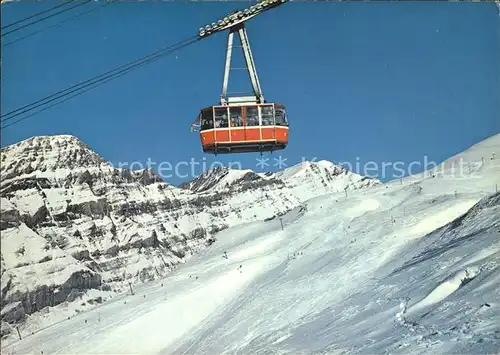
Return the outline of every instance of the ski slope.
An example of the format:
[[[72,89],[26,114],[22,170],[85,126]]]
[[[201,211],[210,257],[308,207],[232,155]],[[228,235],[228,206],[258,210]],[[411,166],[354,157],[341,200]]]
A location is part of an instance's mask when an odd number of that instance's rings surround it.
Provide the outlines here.
[[[137,286],[133,293],[118,296],[98,307],[4,346],[1,354],[98,354],[225,354],[240,353],[251,354],[274,353],[304,354],[377,353],[500,353],[500,193],[495,192],[500,186],[500,133],[449,159],[439,170],[348,193],[336,193],[315,198],[278,219],[241,225],[222,231],[213,245],[161,280]],[[454,161],[465,160],[467,168],[459,175]]]

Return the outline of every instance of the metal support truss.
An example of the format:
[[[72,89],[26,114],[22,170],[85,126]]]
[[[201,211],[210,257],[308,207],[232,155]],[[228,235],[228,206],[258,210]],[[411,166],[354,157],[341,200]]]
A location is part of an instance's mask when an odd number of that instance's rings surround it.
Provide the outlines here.
[[[243,22],[230,28],[227,45],[224,75],[221,99],[221,105],[225,105],[229,103],[229,100],[227,96],[227,89],[228,87],[231,62],[234,34],[237,33],[239,37],[246,63],[246,67],[253,87],[254,97],[248,97],[232,98],[234,102],[247,102],[249,101],[259,103],[264,103],[264,99],[257,73],[255,64],[251,50],[247,33]]]

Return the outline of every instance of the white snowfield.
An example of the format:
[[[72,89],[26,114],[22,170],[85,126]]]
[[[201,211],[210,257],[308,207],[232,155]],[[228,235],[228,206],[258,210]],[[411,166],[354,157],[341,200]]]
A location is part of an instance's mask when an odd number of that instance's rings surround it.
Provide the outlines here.
[[[428,353],[500,353],[500,191],[500,133],[449,159],[438,171],[350,192],[329,194],[309,200],[306,209],[298,207],[280,219],[244,224],[220,232],[215,243],[161,280],[137,286],[132,294],[118,296],[100,306],[9,344],[2,349],[2,354],[113,354],[265,354]],[[458,176],[456,163],[462,157],[464,161],[463,175]]]

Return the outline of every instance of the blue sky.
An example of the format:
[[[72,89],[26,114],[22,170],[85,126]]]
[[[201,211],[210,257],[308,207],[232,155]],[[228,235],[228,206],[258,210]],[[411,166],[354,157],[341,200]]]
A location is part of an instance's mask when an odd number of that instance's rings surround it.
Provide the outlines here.
[[[264,155],[270,158],[267,170],[276,171],[274,158],[281,156],[287,166],[311,159],[350,163],[355,170],[368,162],[410,162],[440,161],[500,131],[500,18],[494,3],[397,2],[292,2],[267,12],[246,24],[265,99],[286,104],[290,123],[290,142],[286,150]],[[202,153],[198,134],[188,129],[201,108],[218,103],[221,90],[227,32],[222,32],[182,49],[177,53],[139,69],[2,131],[2,147],[35,135],[70,134],[77,136],[114,165],[128,166],[133,162],[164,162],[166,181],[175,184],[191,179],[215,162],[262,171],[256,164],[259,154],[221,155],[216,157]],[[199,28],[236,9],[248,6],[251,2],[143,2],[125,1],[112,4],[54,29],[48,29],[2,49],[2,114],[196,34]],[[56,1],[44,2],[15,2],[2,5],[2,26],[55,5]],[[99,5],[94,2],[2,38],[2,44]],[[250,87],[245,71],[233,71],[229,91],[241,91]],[[386,180],[394,177],[390,168],[384,176],[378,170],[379,178]],[[242,56],[237,55],[233,67],[243,67]],[[197,165],[186,166],[192,159]],[[377,171],[364,171],[374,176]]]

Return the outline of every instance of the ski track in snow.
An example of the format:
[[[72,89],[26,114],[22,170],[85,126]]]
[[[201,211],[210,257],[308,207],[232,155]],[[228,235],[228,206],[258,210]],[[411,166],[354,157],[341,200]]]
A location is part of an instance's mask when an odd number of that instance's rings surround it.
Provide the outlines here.
[[[279,219],[236,226],[219,233],[216,243],[161,280],[136,286],[134,295],[121,295],[96,308],[5,346],[2,354],[111,353],[129,354],[148,353],[171,354],[287,353],[292,354],[335,353],[500,353],[500,194],[495,194],[495,184],[500,182],[500,159],[486,161],[470,178],[455,179],[443,173],[435,178],[414,177],[348,193],[335,193],[307,201],[307,210],[296,209]],[[462,153],[470,161],[479,161],[500,147],[500,134]]]

